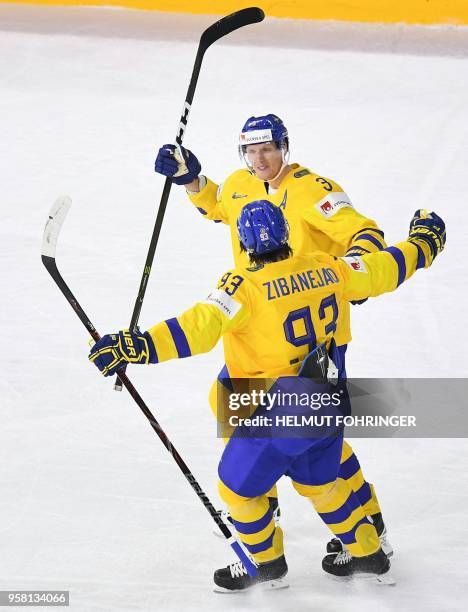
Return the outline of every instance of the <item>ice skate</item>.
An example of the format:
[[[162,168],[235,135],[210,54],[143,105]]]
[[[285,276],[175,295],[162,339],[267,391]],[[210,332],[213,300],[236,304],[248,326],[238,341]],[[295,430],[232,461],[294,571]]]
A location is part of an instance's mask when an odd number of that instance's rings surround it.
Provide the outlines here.
[[[343,551],[336,554],[329,554],[324,557],[322,561],[322,568],[329,574],[337,578],[344,579],[361,579],[375,581],[380,584],[394,585],[396,581],[388,574],[390,567],[390,561],[381,548],[375,553],[362,557],[353,557],[346,548]]]
[[[288,567],[284,555],[268,563],[263,563],[258,566],[258,573],[256,577],[249,576],[244,566],[241,562],[237,562],[215,571],[214,575],[215,591],[222,593],[232,593],[246,590],[255,586],[261,586],[263,590],[270,590],[287,588],[289,585],[284,579],[288,571]]]

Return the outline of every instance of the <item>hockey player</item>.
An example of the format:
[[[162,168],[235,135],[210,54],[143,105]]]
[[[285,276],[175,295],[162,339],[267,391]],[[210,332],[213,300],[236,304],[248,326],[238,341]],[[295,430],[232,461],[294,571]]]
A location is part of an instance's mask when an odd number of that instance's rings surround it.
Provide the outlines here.
[[[339,333],[340,310],[351,300],[358,300],[395,290],[418,269],[430,266],[445,245],[445,225],[438,216],[417,211],[412,219],[407,240],[377,253],[339,258],[320,252],[293,256],[288,241],[288,226],[280,208],[263,199],[244,206],[238,222],[240,244],[252,259],[249,268],[236,268],[223,275],[216,288],[208,297],[177,317],[162,321],[145,332],[124,330],[104,337],[91,348],[90,359],[105,376],[114,375],[124,363],[147,364],[209,352],[223,336],[226,365],[235,377],[257,379],[296,376],[312,354],[309,349],[324,344],[328,350]],[[226,446],[219,465],[219,490],[230,511],[238,535],[259,565],[257,578],[250,577],[240,562],[214,572],[214,581],[220,590],[239,591],[261,582],[278,587],[288,570],[284,554],[281,528],[275,525],[271,508],[266,494],[282,475],[288,475],[299,494],[309,498],[322,519],[347,548],[343,553],[326,555],[322,563],[323,569],[332,575],[346,577],[363,572],[378,575],[387,573],[390,563],[382,548],[377,532],[348,481],[339,477],[342,436],[329,437],[283,440],[268,438],[241,438],[232,436]]]
[[[233,172],[220,186],[201,174],[201,166],[194,153],[182,148],[183,159],[174,145],[165,145],[159,150],[155,164],[156,171],[172,179],[175,184],[184,185],[191,201],[204,217],[215,222],[222,222],[230,226],[234,261],[237,267],[248,266],[248,255],[239,249],[236,224],[240,211],[246,202],[267,197],[272,203],[281,208],[290,226],[290,244],[295,254],[319,250],[338,256],[349,255],[360,255],[385,249],[384,235],[374,221],[357,212],[343,189],[333,180],[323,177],[296,163],[289,163],[289,142],[288,131],[280,118],[273,114],[248,118],[239,137],[239,153],[247,168]],[[388,541],[379,503],[372,485],[365,481],[359,462],[350,445],[344,442],[340,477],[347,479],[376,526],[381,537],[383,549],[390,555],[394,553]],[[349,304],[345,303],[340,310],[334,360],[339,362],[344,373],[347,343],[351,340]],[[335,539],[327,544],[328,552],[341,552],[342,544]],[[216,381],[210,393],[210,404],[216,414]],[[234,375],[225,365],[218,378],[221,382]],[[269,494],[272,505],[279,514],[276,487]]]

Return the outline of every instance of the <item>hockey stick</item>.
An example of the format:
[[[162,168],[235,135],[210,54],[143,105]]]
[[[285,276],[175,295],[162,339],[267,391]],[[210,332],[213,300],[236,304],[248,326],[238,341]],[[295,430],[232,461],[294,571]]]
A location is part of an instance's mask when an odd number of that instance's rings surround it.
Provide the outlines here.
[[[201,36],[188,89],[184,103],[175,141],[178,147],[181,146],[185,131],[204,55],[208,48],[219,39],[244,26],[262,21],[265,16],[263,11],[255,7],[251,7],[233,13],[216,22],[204,31]],[[172,182],[170,178],[166,178],[150,243],[140,284],[131,319],[129,328],[133,330],[137,326],[150,274],[171,188]],[[119,392],[122,388],[119,371],[114,388]],[[125,372],[125,366],[122,371]]]
[[[182,458],[165,433],[146,404],[124,372],[120,369],[120,376],[123,384],[148,420],[151,426],[162,442],[213,519],[235,553],[247,570],[250,576],[255,576],[257,572],[256,566],[233,536],[229,528],[225,524],[218,513]],[[97,342],[101,337],[65,282],[57,267],[55,254],[59,234],[64,221],[72,203],[70,198],[65,196],[57,199],[52,208],[44,230],[41,255],[43,264],[93,339]]]

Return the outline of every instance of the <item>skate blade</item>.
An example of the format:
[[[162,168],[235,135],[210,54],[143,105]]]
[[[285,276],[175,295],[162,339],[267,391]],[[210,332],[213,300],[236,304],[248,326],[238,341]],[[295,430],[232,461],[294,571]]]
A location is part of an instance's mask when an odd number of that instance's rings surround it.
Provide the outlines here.
[[[330,577],[335,580],[341,582],[350,582],[357,581],[361,582],[372,583],[382,586],[396,586],[396,580],[388,573],[378,575],[374,574],[364,573],[357,573],[350,576],[334,576],[329,574]]]
[[[230,590],[220,586],[216,585],[214,588],[214,592],[221,594],[236,594],[251,593],[255,588],[255,591],[269,591],[278,590],[282,589],[289,588],[289,584],[285,578],[281,578],[275,580],[267,581],[258,583],[249,588],[237,590]]]

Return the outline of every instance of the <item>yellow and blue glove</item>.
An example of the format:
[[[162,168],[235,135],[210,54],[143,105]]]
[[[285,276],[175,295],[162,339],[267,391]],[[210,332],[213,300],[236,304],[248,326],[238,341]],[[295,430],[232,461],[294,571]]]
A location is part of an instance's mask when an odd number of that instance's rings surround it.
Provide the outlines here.
[[[417,268],[426,267],[430,266],[435,258],[444,248],[446,240],[446,230],[444,221],[434,212],[430,213],[423,209],[419,209],[415,213],[411,222],[410,227],[408,241],[414,244],[418,247],[419,254]]]
[[[89,360],[94,363],[104,376],[112,376],[124,365],[129,363],[142,364],[157,363],[158,359],[156,349],[153,340],[148,332],[142,333],[137,327],[134,331],[125,329],[113,334],[104,335],[91,349],[89,356]]]

